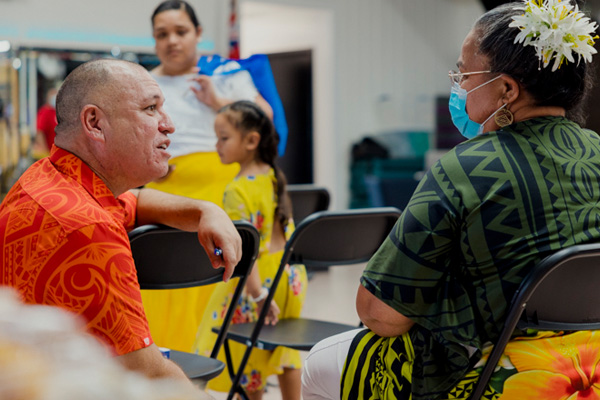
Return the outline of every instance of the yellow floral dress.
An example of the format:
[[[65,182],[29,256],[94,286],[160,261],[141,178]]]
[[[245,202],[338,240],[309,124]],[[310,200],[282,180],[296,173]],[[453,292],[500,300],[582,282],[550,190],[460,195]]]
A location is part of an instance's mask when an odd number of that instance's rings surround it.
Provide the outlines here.
[[[160,346],[187,352],[191,351],[199,325],[215,285],[179,289],[161,290],[142,290],[142,299],[144,308],[154,342]],[[186,155],[171,159],[169,163],[175,167],[168,179],[161,183],[151,182],[146,187],[178,195],[209,201],[221,206],[225,187],[235,176],[239,170],[239,165],[235,164],[229,165],[222,164],[216,152],[206,152]]]
[[[279,266],[283,251],[272,253],[269,250],[276,206],[276,194],[274,190],[276,179],[272,168],[268,174],[238,177],[226,187],[224,198],[224,209],[233,220],[248,220],[258,229],[260,236],[258,267],[263,286],[269,288]],[[283,373],[283,368],[301,368],[301,357],[298,351],[280,347],[273,351],[254,349],[245,370],[241,383],[247,391],[252,392],[265,388],[267,376]],[[217,335],[211,332],[212,327],[221,325],[227,306],[237,284],[237,279],[229,282],[217,284],[209,302],[199,327],[193,352],[209,356]],[[281,311],[279,318],[295,318],[300,316],[306,292],[307,280],[306,271],[303,265],[287,266],[275,294],[274,299]],[[256,305],[244,294],[233,318],[233,323],[251,322],[257,320]],[[231,384],[229,375],[225,372],[208,383],[208,388],[217,391],[229,391]],[[239,365],[246,346],[235,343],[230,343],[234,365]],[[294,228],[291,219],[285,232],[288,239]],[[225,360],[222,350],[218,359]]]

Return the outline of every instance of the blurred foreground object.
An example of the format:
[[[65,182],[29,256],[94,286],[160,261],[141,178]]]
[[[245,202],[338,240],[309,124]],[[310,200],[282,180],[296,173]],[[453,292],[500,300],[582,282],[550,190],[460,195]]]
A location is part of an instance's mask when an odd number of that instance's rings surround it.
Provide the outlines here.
[[[26,305],[20,302],[16,293],[10,288],[0,288],[0,398],[16,400],[77,400],[81,399],[174,400],[198,399],[199,394],[191,392],[189,388],[176,381],[166,380],[150,380],[140,374],[124,369],[96,339],[85,332],[83,324],[70,313],[56,307],[37,305]]]

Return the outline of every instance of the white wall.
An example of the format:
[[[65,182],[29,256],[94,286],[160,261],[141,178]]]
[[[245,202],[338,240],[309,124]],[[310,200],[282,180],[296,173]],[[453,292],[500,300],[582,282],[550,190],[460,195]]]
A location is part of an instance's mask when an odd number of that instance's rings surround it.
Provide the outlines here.
[[[241,24],[240,30],[242,58],[257,53],[272,53],[312,49],[313,69],[313,139],[314,173],[315,183],[333,189],[338,169],[331,167],[332,158],[331,153],[336,148],[334,114],[335,105],[334,66],[334,11],[323,7],[319,9],[250,1],[246,1],[240,5]],[[337,190],[331,190],[333,204],[338,196]]]
[[[351,144],[366,134],[395,129],[434,129],[434,96],[449,93],[449,84],[446,72],[454,67],[464,37],[483,8],[477,0],[240,0],[242,10],[256,10],[242,21],[242,52],[246,52],[245,39],[258,51],[288,51],[311,46],[315,53],[314,79],[315,89],[315,181],[330,188],[333,196],[333,209],[347,207],[349,200],[349,156]],[[89,0],[0,0],[0,39],[7,38],[18,44],[74,48],[107,49],[117,44],[124,49],[153,52],[149,17],[158,1],[136,0],[105,0],[101,2]],[[224,53],[227,47],[227,24],[229,0],[191,0],[205,29],[204,38],[217,52]],[[259,9],[264,5],[278,6],[278,10]],[[281,21],[269,19],[271,15],[281,15]]]
[[[434,100],[437,95],[449,93],[447,72],[455,66],[463,39],[474,21],[483,10],[478,0],[341,0],[319,1],[295,0],[244,0],[241,7],[242,15],[241,35],[242,51],[247,53],[294,50],[312,48],[315,52],[314,62],[315,124],[314,130],[315,182],[332,190],[334,208],[348,207],[349,201],[349,169],[351,144],[368,134],[399,129],[414,129],[432,131],[434,127]]]
[[[421,0],[417,1],[407,0],[338,0],[336,12],[336,80],[337,84],[336,103],[336,131],[340,145],[335,154],[335,165],[350,165],[350,144],[366,134],[394,128],[432,130],[434,126],[434,97],[449,92],[447,71],[455,65],[463,39],[477,15],[481,12],[479,2],[473,1]],[[339,171],[335,189],[343,197],[336,203],[337,207],[349,204],[347,198],[349,182],[349,168]]]
[[[151,14],[160,1],[133,0],[0,0],[0,40],[5,39],[11,40],[14,45],[74,49],[109,50],[114,46],[120,46],[123,50],[140,51],[152,53],[154,44],[151,35]],[[204,30],[205,48],[212,50],[226,47],[227,31],[220,28],[227,23],[228,15],[222,6],[225,0],[188,0],[196,11]]]

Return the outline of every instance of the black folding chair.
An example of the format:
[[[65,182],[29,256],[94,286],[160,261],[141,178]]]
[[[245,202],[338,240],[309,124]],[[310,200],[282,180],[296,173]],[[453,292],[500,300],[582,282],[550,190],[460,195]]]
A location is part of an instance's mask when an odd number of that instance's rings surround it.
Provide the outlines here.
[[[197,232],[187,232],[163,226],[146,225],[135,229],[129,233],[131,247],[141,289],[174,289],[201,286],[222,281],[223,268],[214,269],[204,249],[199,243]],[[169,357],[181,367],[188,378],[207,381],[219,375],[225,369],[225,364],[216,358],[225,338],[225,334],[230,325],[237,303],[258,253],[259,237],[257,230],[252,224],[244,221],[233,221],[242,239],[242,258],[236,267],[233,276],[239,278],[239,282],[234,293],[210,357],[172,350]]]
[[[600,280],[600,243],[571,246],[556,252],[539,262],[521,284],[514,296],[507,314],[506,322],[482,372],[471,399],[476,400],[481,398],[515,328],[558,331],[596,330],[600,329]]]
[[[312,184],[290,184],[285,187],[292,203],[293,217],[296,226],[305,218],[311,214],[319,211],[323,211],[328,209],[330,201],[330,196],[328,191],[326,188],[317,186]]]
[[[295,225],[298,225],[303,219],[316,212],[328,210],[330,202],[330,195],[326,188],[317,186],[312,184],[291,184],[286,186],[286,190],[289,194],[292,205],[292,212]],[[323,271],[328,269],[328,265],[317,266],[309,264],[305,264],[307,271],[308,280],[312,279],[316,271]]]
[[[270,304],[287,264],[336,265],[349,265],[368,261],[391,231],[400,214],[398,209],[390,207],[338,211],[325,211],[314,213],[300,223],[286,245],[279,268],[274,278],[265,304]],[[264,307],[256,323],[232,324],[227,333],[227,339],[224,345],[228,367],[233,384],[227,399],[232,399],[235,393],[245,396],[244,392],[239,383],[253,347],[268,350],[272,350],[279,346],[308,351],[319,341],[327,337],[353,329],[357,326],[303,318],[281,320],[274,326],[264,324],[269,307]],[[247,346],[236,373],[233,368],[228,344],[229,339]],[[219,328],[212,328],[216,333]]]

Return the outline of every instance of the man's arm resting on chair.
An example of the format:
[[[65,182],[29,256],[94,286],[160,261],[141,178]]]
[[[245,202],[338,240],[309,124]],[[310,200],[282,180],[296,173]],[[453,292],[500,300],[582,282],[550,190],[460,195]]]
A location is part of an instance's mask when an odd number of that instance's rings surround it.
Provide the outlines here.
[[[241,239],[229,216],[218,206],[210,202],[193,199],[166,193],[151,189],[131,190],[137,197],[137,225],[152,224],[162,224],[185,231],[198,232],[199,241],[206,251],[214,268],[225,267],[224,280],[228,280],[232,273],[234,268],[241,259],[242,251]],[[222,256],[214,255],[215,246],[222,249]]]
[[[378,335],[384,337],[394,337],[399,336],[409,331],[414,324],[412,320],[406,317],[389,306],[376,297],[363,286],[359,285],[356,301],[356,307],[360,320],[372,331]]]
[[[164,357],[156,345],[154,344],[147,347],[117,357],[117,360],[128,369],[140,372],[151,378],[166,378],[168,377],[186,381],[191,383],[179,366]]]
[[[147,347],[117,357],[116,359],[124,366],[128,369],[139,372],[152,379],[163,378],[169,378],[178,380],[191,387],[198,392],[199,399],[212,399],[212,397],[205,393],[200,391],[186,376],[179,366],[173,362],[163,357],[157,345],[153,344]]]

